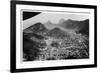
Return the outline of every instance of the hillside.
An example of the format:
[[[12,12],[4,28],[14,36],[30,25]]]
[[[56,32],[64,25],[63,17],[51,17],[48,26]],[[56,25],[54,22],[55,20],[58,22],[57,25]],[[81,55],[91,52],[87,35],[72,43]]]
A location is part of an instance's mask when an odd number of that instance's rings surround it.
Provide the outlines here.
[[[23,48],[24,46],[23,50],[24,54],[23,55],[24,61],[38,61],[43,60],[41,61],[48,60],[60,60],[67,59],[65,60],[70,59],[80,59],[89,58],[89,37],[85,35],[88,35],[89,31],[89,20],[80,21],[68,20],[62,20],[60,24],[56,25],[58,27],[55,27],[51,29],[46,28],[45,24],[39,23],[34,24],[31,26],[23,30]],[[62,28],[66,29],[64,30],[60,29]],[[54,26],[53,23],[52,26]],[[73,31],[73,32],[71,31],[72,29]],[[67,31],[68,30],[70,31]]]
[[[66,29],[71,29],[76,31],[76,32],[88,35],[89,33],[89,19],[84,20],[82,21],[78,21],[69,19],[67,20],[63,20],[61,24],[60,22],[60,27],[62,27]]]

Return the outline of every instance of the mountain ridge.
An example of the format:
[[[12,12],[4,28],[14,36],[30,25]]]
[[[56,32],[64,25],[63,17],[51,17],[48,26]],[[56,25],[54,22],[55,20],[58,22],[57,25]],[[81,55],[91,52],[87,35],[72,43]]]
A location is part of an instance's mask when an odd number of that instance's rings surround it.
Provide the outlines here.
[[[25,33],[43,33],[44,34],[52,30],[52,32],[55,28],[59,31],[60,28],[60,31],[62,27],[64,30],[68,30],[66,29],[70,30],[68,29],[73,30],[78,33],[87,34],[88,36],[89,32],[89,19],[84,20],[80,21],[70,19],[66,20],[61,19],[61,22],[58,24],[53,24],[53,23],[49,21],[47,22],[48,24],[47,23],[48,27],[49,28],[47,28],[46,24],[42,24],[41,22],[35,23],[37,24],[32,25],[29,27],[23,30]],[[52,29],[47,29],[50,28],[51,28],[52,25]],[[59,29],[57,29],[58,27]],[[63,31],[63,30],[62,29],[62,31]],[[57,32],[57,31],[56,30],[56,32]]]

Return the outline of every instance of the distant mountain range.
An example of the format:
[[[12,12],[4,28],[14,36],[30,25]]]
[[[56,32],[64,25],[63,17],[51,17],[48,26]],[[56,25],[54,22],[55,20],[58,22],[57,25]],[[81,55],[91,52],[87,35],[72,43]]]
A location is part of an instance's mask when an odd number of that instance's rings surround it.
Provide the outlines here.
[[[75,31],[83,34],[87,34],[88,36],[89,30],[89,19],[84,20],[82,21],[78,21],[69,19],[67,20],[64,21],[64,20],[59,24],[61,28],[62,27],[66,29],[70,29],[75,30]]]
[[[24,36],[25,34],[31,37],[31,36],[35,36],[33,37],[37,36],[38,38],[38,35],[42,36],[46,37],[45,36],[49,37],[58,38],[63,38],[68,36],[69,34],[69,33],[62,30],[58,27],[54,28],[50,30],[46,28],[44,24],[40,23],[37,23],[31,26],[26,29],[24,29]]]
[[[81,21],[71,20],[72,19],[64,20],[62,19],[60,23],[58,24],[54,24],[53,26],[53,22],[52,25],[50,21],[49,22],[47,25],[50,25],[51,24],[52,28],[54,26],[54,28],[50,29],[48,29],[45,25],[47,24],[44,24],[40,23],[40,22],[33,25],[23,30],[24,33],[34,33],[44,35],[44,34],[48,36],[68,36],[69,33],[62,30],[61,28],[64,28],[66,30],[71,29],[69,30],[74,30],[75,32],[84,34],[88,35],[89,33],[89,19]]]

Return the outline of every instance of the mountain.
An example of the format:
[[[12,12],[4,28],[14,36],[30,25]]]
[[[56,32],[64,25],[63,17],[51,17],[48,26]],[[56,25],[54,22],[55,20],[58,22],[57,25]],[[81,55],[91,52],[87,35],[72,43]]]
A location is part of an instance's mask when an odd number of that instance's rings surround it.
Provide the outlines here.
[[[81,21],[74,20],[68,19],[69,20],[64,20],[59,24],[61,28],[62,27],[66,29],[70,29],[74,30],[79,33],[86,34],[90,33],[89,32],[89,19],[88,19]]]
[[[59,28],[55,27],[57,28],[55,28],[49,31],[46,35],[47,36],[55,38],[62,38],[69,37],[69,33],[64,31]]]
[[[24,30],[25,33],[38,33],[36,34],[42,33],[42,34],[48,31],[48,29],[44,26],[45,25],[41,23],[37,23],[25,29]]]
[[[55,28],[58,27],[58,24],[53,23],[50,21],[46,21],[48,22],[44,23],[46,27],[46,28],[50,30]]]
[[[89,35],[89,20],[88,19],[84,21],[81,21],[81,28],[76,32]],[[83,26],[82,27],[82,25],[83,25]]]
[[[52,29],[48,29],[46,26],[46,24],[44,24],[40,23],[40,22],[33,25],[23,30],[24,35],[27,35],[32,37],[32,36],[36,37],[34,36],[41,38],[42,38],[43,35],[43,37],[47,36],[57,38],[62,38],[71,37],[69,36],[73,33],[71,33],[72,30],[76,32],[77,33],[86,34],[84,35],[89,35],[89,19],[81,21],[73,20],[69,19],[67,20],[61,19],[59,23],[60,24],[53,24],[49,21],[46,23],[51,24],[52,24],[53,29],[52,27]],[[65,31],[61,28],[63,28],[67,31]],[[41,36],[41,37],[38,36],[42,35]],[[55,26],[56,25],[58,26]]]

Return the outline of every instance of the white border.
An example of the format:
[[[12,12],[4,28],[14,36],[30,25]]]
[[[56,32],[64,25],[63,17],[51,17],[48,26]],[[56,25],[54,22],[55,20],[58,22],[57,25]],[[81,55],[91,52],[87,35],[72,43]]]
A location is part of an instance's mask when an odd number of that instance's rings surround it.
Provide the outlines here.
[[[16,68],[19,69],[28,68],[32,68],[47,67],[62,66],[66,66],[79,65],[83,65],[94,64],[94,10],[92,9],[76,8],[62,7],[57,7],[43,6],[26,5],[16,5]],[[90,42],[89,40],[89,45],[90,49],[89,50],[90,58],[88,59],[80,59],[68,60],[64,60],[50,61],[40,61],[26,62],[21,62],[21,50],[22,50],[21,46],[21,42],[22,40],[20,36],[21,36],[21,28],[22,30],[21,25],[21,21],[20,17],[21,19],[21,13],[20,15],[21,9],[28,9],[33,10],[31,9],[35,10],[33,9],[38,10],[47,10],[62,11],[70,11],[79,12],[77,11],[82,12],[87,12],[91,13],[89,15],[90,24],[89,31],[91,31],[89,35],[91,36],[89,38]]]

